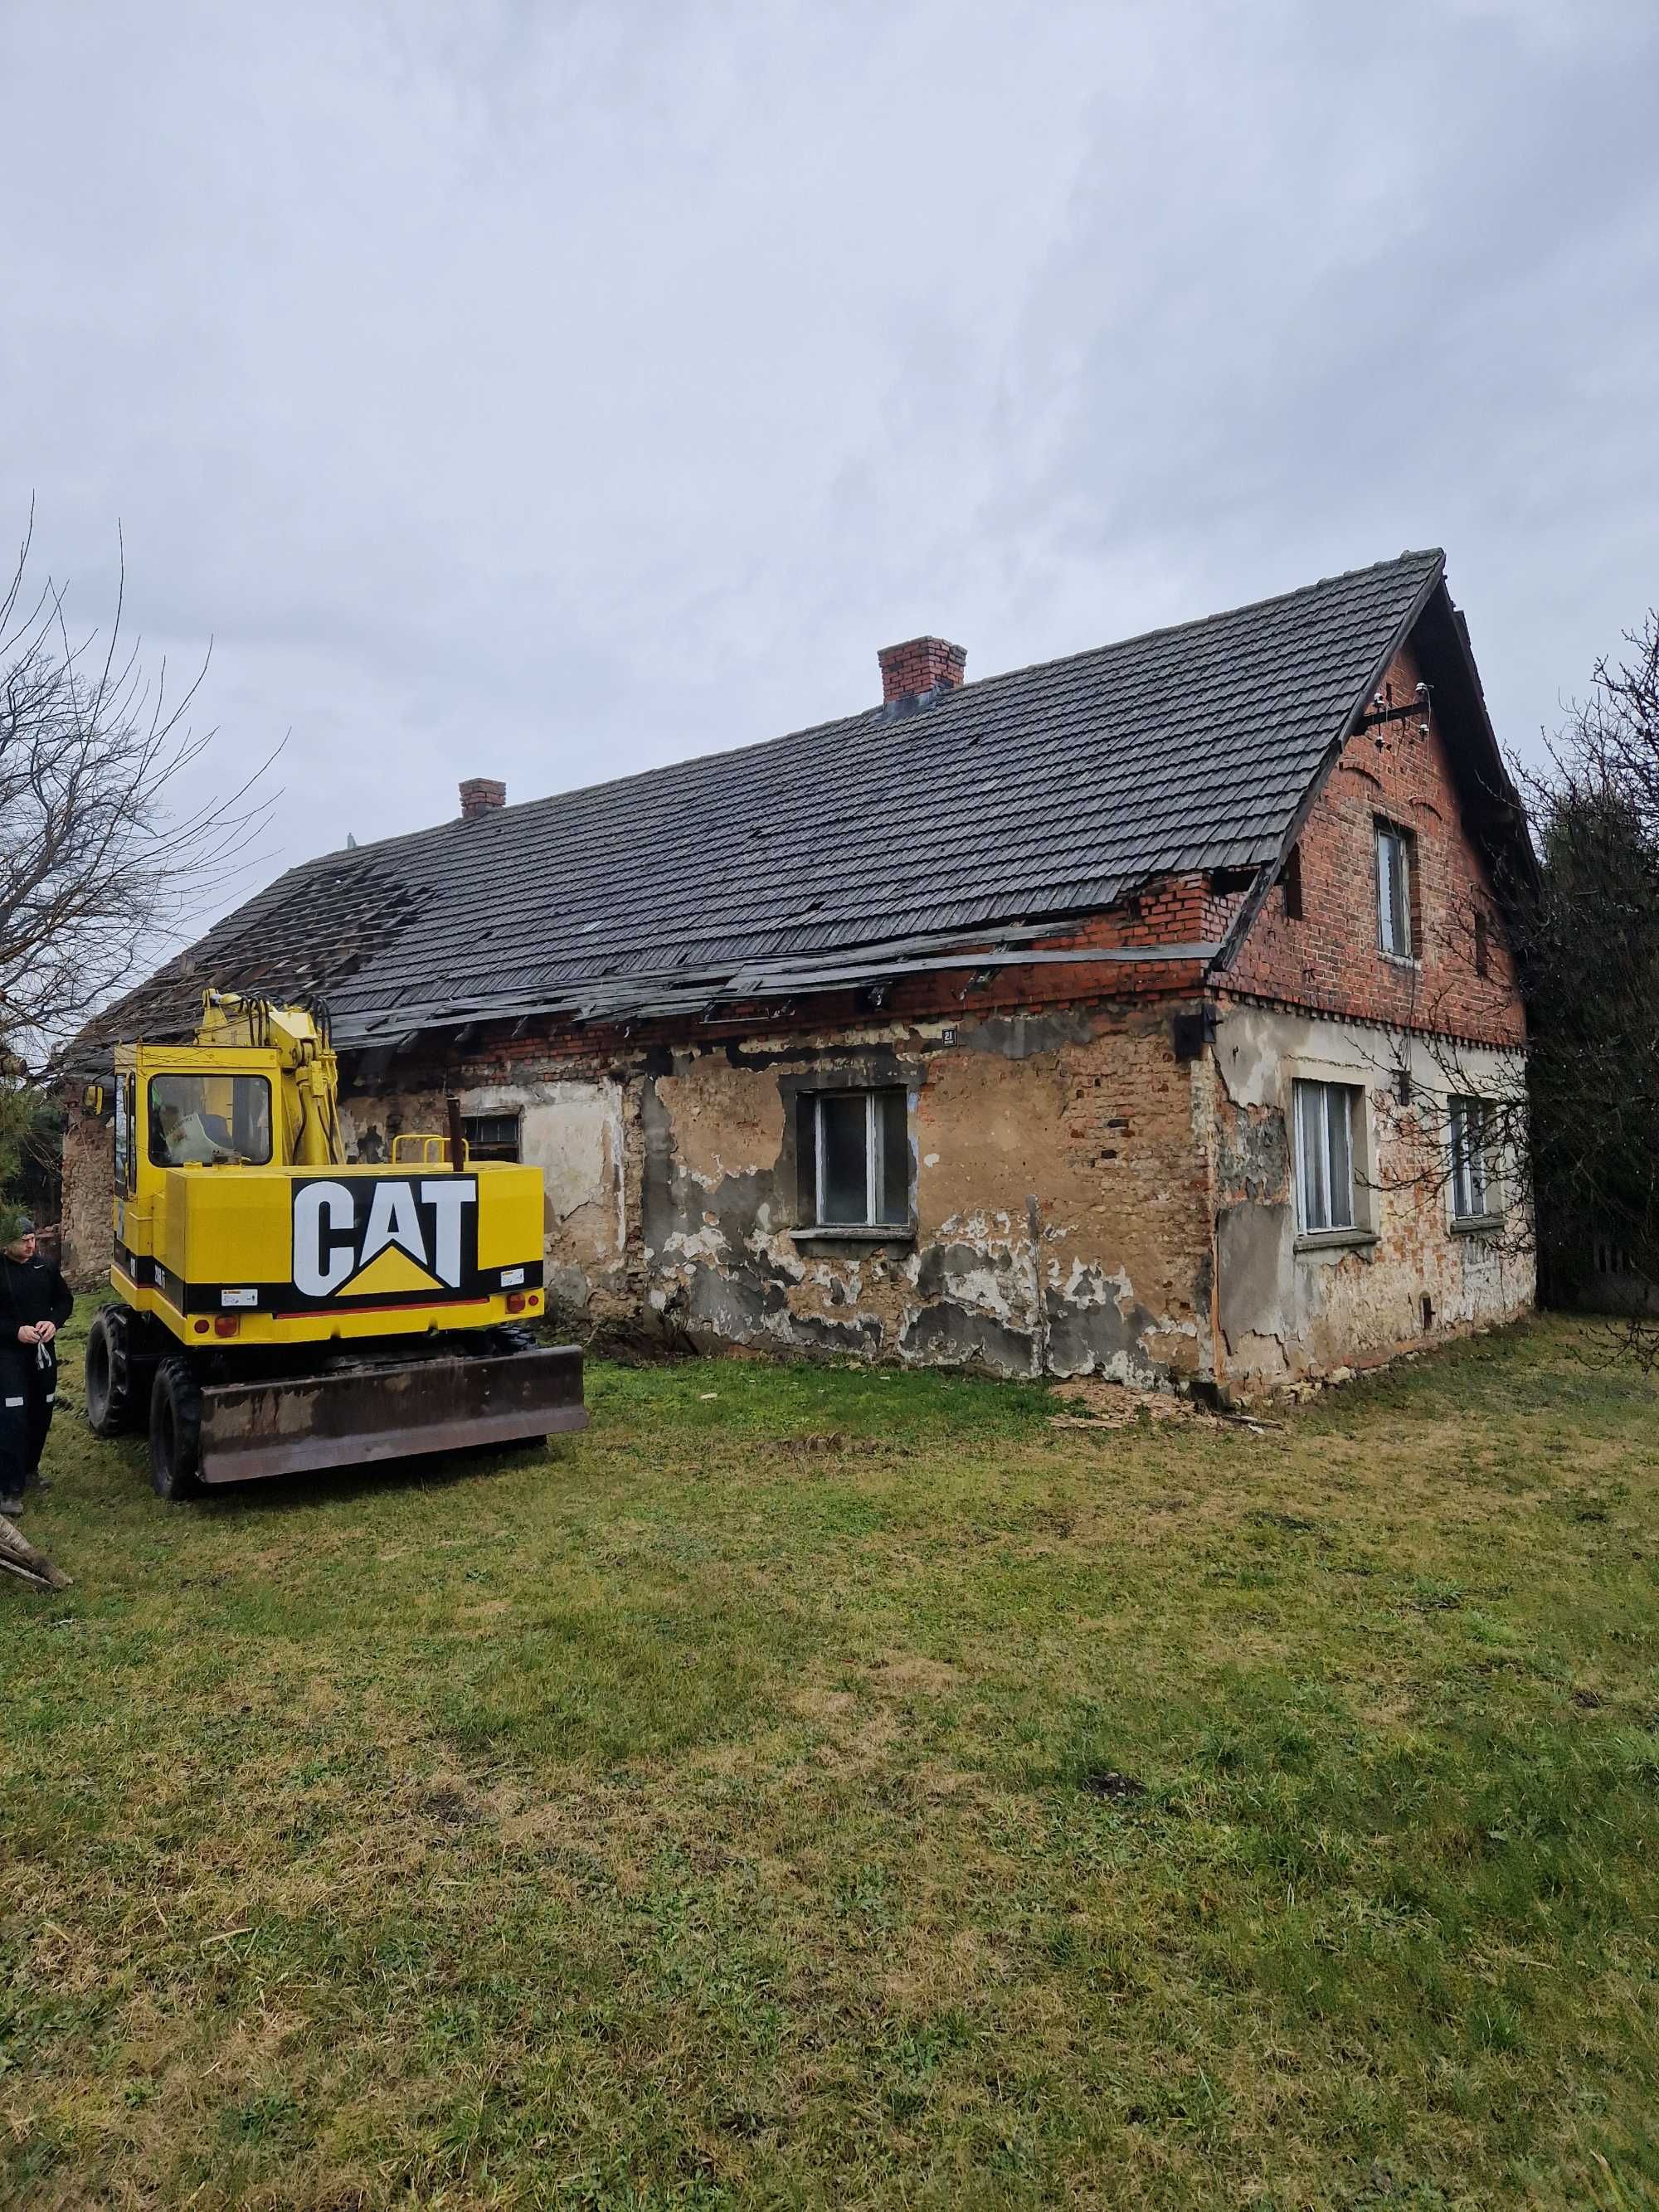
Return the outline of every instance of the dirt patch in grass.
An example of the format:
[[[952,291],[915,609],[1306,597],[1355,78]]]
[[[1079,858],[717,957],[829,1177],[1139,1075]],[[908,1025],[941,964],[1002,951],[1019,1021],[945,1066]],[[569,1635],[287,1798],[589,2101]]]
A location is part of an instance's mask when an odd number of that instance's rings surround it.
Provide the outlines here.
[[[1109,1766],[1091,1765],[1081,1769],[1076,1778],[1076,1787],[1089,1796],[1113,1802],[1131,1802],[1146,1796],[1146,1785],[1137,1778],[1122,1773]]]
[[[1135,1389],[1097,1377],[1081,1377],[1052,1384],[1051,1395],[1061,1403],[1069,1417],[1109,1428],[1145,1427],[1155,1423],[1194,1423],[1212,1427],[1224,1425],[1194,1401],[1164,1392]],[[1064,1421],[1065,1416],[1054,1416],[1056,1421]]]
[[[827,1457],[879,1459],[902,1455],[906,1447],[897,1439],[875,1437],[850,1437],[838,1431],[826,1434],[811,1434],[776,1437],[767,1440],[765,1449],[773,1455],[787,1460],[810,1460]]]
[[[946,1663],[915,1654],[887,1655],[874,1662],[871,1674],[876,1689],[907,1692],[916,1689],[937,1696],[957,1687],[963,1679],[958,1669]]]

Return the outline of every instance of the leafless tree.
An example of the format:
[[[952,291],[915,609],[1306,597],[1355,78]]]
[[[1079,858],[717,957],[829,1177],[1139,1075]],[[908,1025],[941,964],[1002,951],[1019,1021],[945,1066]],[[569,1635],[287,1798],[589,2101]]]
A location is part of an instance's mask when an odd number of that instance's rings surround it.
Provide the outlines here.
[[[122,631],[125,559],[112,617],[105,633],[72,630],[64,591],[48,577],[35,591],[29,585],[33,514],[8,584],[0,587],[0,1062],[13,1082],[41,1074],[59,1047],[122,981],[154,963],[250,863],[250,848],[271,803],[260,791],[269,759],[242,777],[228,796],[179,803],[186,775],[216,734],[194,729],[188,720],[207,663],[179,690],[170,685],[164,661],[151,675]]]

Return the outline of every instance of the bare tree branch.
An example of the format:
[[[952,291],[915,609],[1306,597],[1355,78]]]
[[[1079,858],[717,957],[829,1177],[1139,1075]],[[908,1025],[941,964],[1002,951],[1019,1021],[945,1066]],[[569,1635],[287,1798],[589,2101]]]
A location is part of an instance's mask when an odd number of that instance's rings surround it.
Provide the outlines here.
[[[179,807],[181,781],[217,736],[187,721],[209,663],[175,696],[163,661],[152,682],[122,629],[125,584],[124,543],[115,609],[106,633],[72,634],[66,592],[48,577],[33,594],[27,585],[34,524],[32,508],[15,566],[0,594],[0,1049],[14,1075],[40,1073],[68,1038],[120,983],[158,963],[217,897],[253,865],[252,848],[276,795],[260,789],[275,754],[240,777],[230,795]]]

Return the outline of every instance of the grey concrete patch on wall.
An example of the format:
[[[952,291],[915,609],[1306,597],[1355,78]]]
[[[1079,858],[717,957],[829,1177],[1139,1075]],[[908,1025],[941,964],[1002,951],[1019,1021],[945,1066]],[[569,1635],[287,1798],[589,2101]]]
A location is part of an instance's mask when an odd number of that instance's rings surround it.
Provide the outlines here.
[[[1248,1200],[1220,1208],[1216,1224],[1218,1319],[1230,1348],[1237,1352],[1249,1334],[1282,1339],[1295,1328],[1294,1316],[1286,1309],[1294,1300],[1290,1209],[1285,1203],[1262,1204]]]
[[[958,1030],[957,1044],[969,1050],[995,1054],[1008,1060],[1021,1060],[1039,1054],[1057,1051],[1069,1044],[1086,1043],[1098,1033],[1099,1023],[1086,1012],[1063,1010],[1053,1012],[991,1016],[963,1024]]]
[[[701,1261],[690,1268],[676,1294],[671,1295],[663,1310],[683,1323],[694,1336],[701,1334],[718,1341],[743,1342],[775,1333],[775,1322],[787,1313],[787,1300],[781,1285],[763,1280],[752,1268],[734,1270]]]
[[[1033,1333],[1013,1327],[991,1312],[940,1297],[915,1313],[905,1326],[899,1348],[905,1358],[922,1364],[981,1364],[1009,1376],[1031,1374],[1034,1366]]]
[[[915,1268],[916,1295],[926,1302],[962,1297],[963,1287],[977,1278],[981,1287],[973,1302],[1005,1313],[1028,1296],[1030,1271],[1029,1258],[1023,1264],[1012,1244],[996,1245],[951,1242],[931,1243],[919,1253]]]
[[[1150,1386],[1159,1378],[1159,1365],[1146,1347],[1146,1337],[1158,1328],[1156,1317],[1138,1303],[1124,1301],[1104,1278],[1091,1289],[1103,1288],[1107,1295],[1062,1296],[1051,1289],[1048,1297],[1047,1370],[1054,1375],[1070,1377],[1097,1373],[1126,1383]]]
[[[648,1262],[657,1261],[665,1251],[684,1212],[683,1201],[677,1205],[675,1184],[677,1172],[672,1119],[659,1095],[655,1076],[646,1076],[641,1086],[640,1115],[643,1153],[641,1203],[642,1232]]]
[[[1276,1108],[1240,1107],[1234,1115],[1221,1116],[1217,1131],[1216,1176],[1218,1190],[1225,1199],[1247,1198],[1259,1205],[1281,1200],[1288,1192],[1291,1162],[1286,1115]]]

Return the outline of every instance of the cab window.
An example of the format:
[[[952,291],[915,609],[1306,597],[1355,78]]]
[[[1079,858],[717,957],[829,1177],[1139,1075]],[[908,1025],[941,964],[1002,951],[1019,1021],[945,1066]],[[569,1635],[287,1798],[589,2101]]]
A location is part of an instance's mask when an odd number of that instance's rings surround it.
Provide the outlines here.
[[[113,1141],[113,1176],[115,1189],[125,1193],[131,1189],[131,1078],[118,1078],[114,1086]]]
[[[149,1085],[149,1156],[153,1164],[164,1167],[223,1164],[264,1165],[271,1158],[270,1084],[264,1076],[179,1073],[153,1076]]]

